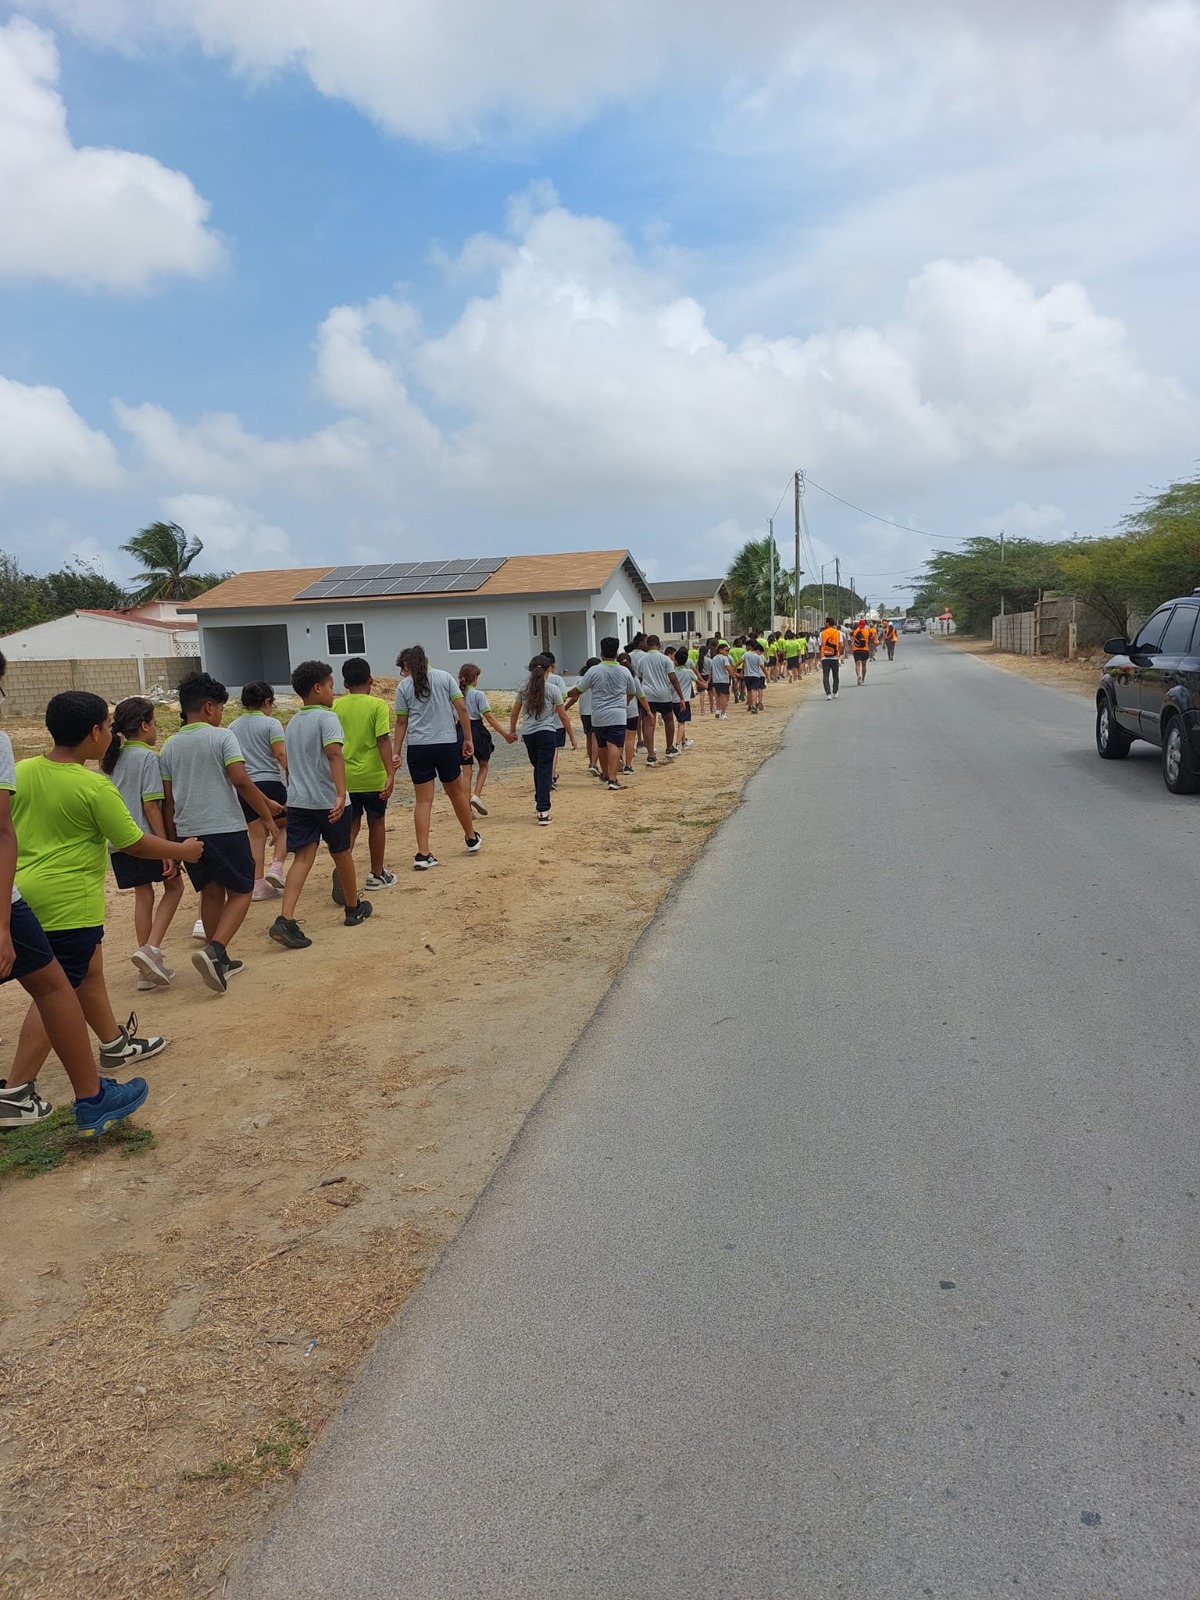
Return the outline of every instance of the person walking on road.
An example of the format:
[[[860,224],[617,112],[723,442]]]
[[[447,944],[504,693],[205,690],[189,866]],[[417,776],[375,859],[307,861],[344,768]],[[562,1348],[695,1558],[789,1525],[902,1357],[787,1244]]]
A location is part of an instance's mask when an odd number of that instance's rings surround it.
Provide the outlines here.
[[[819,640],[819,654],[821,659],[823,688],[827,698],[836,697],[839,691],[840,663],[843,651],[843,644],[841,631],[831,616],[827,616]]]
[[[894,660],[897,637],[897,630],[893,622],[889,621],[884,626],[884,641],[889,662]]]
[[[868,662],[870,657],[872,630],[866,620],[860,620],[855,626],[851,635],[851,649],[854,661],[857,686],[862,686],[865,682]]]

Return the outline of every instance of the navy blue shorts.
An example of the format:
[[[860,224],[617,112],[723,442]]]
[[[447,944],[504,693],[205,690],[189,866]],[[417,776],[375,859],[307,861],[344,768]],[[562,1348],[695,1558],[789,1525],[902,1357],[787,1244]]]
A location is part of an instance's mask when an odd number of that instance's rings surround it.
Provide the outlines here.
[[[461,757],[462,740],[461,725],[457,728],[457,741],[461,759],[464,766],[472,766],[474,761],[478,761],[481,765],[490,763],[495,750],[495,742],[490,732],[481,719],[472,719],[470,724],[474,756],[465,759]]]
[[[628,718],[626,724],[627,731],[635,731],[639,729],[640,725],[640,718],[637,714]]]
[[[143,885],[162,884],[165,864],[161,859],[138,858],[121,851],[112,854],[110,858],[118,889],[127,890]]]
[[[581,713],[581,722],[584,733],[588,735],[593,733],[592,718],[590,714],[586,715]]]
[[[15,954],[15,961],[11,971],[0,983],[21,979],[44,968],[55,960],[55,953],[46,935],[31,908],[22,899],[12,903],[10,915],[10,935]]]
[[[350,814],[353,820],[361,819],[364,814],[370,819],[384,818],[386,814],[388,801],[382,798],[378,791],[351,793],[348,797]],[[289,821],[289,845],[294,849],[291,839]]]
[[[765,679],[760,677],[753,676],[744,678],[745,687],[749,690],[757,691],[765,689]]]
[[[54,956],[62,967],[72,987],[77,989],[86,977],[91,960],[104,938],[104,927],[100,926],[80,929],[49,931],[43,933]]]
[[[682,724],[689,723],[692,719],[691,703],[686,701],[682,710],[677,709],[675,715],[678,722]]]
[[[254,863],[247,831],[240,831],[198,836],[204,844],[204,851],[199,862],[185,864],[188,876],[194,888],[200,890],[212,883],[234,894],[250,894],[254,887]]]
[[[303,808],[288,806],[287,831],[289,849],[295,852],[323,840],[332,855],[340,854],[351,849],[351,809],[348,804],[337,822],[330,822],[328,810]]]
[[[649,708],[651,712],[663,717],[678,715],[679,701],[667,701],[665,702],[651,702]]]
[[[628,728],[620,724],[601,727],[593,726],[592,731],[599,747],[613,746],[619,749],[623,748]]]
[[[255,780],[256,785],[265,796],[281,805],[286,805],[287,792],[283,782],[276,780]],[[258,813],[239,795],[238,797],[242,812],[248,823],[262,820]]]
[[[555,744],[557,748],[564,748],[567,741],[567,737],[566,730],[560,725],[555,731]]]
[[[438,779],[444,784],[454,783],[460,778],[463,764],[458,742],[430,744],[406,744],[405,748],[410,779],[414,785],[431,783]]]

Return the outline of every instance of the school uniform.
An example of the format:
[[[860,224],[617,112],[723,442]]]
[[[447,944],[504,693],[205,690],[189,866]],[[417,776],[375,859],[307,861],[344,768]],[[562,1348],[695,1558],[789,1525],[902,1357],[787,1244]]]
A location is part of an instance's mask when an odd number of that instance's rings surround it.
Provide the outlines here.
[[[747,650],[743,655],[743,680],[748,690],[761,690],[765,688],[765,665],[763,657],[756,652]]]
[[[144,800],[163,801],[164,791],[157,751],[140,741],[128,740],[121,747],[111,778],[133,819],[144,833],[151,831],[144,807]],[[110,859],[118,889],[128,890],[141,885],[162,884],[164,872],[164,862],[156,859],[144,859],[128,855],[124,851],[110,850]]]
[[[423,698],[418,696],[411,677],[402,677],[397,684],[395,707],[397,719],[406,718],[405,752],[410,779],[415,786],[439,779],[444,785],[456,782],[462,771],[461,747],[456,734],[459,724],[454,705],[464,697],[456,679],[444,670],[430,667],[428,671],[429,695]]]
[[[530,762],[534,769],[535,805],[538,813],[548,813],[551,808],[553,765],[556,746],[555,729],[562,726],[556,710],[564,703],[565,697],[549,679],[549,674],[545,684],[545,700],[541,711],[534,715],[525,705],[526,684],[516,692],[516,700],[522,707],[521,733]]]
[[[483,718],[492,711],[485,692],[473,685],[465,689],[464,696],[470,725],[474,756],[463,760],[463,764],[470,767],[476,759],[482,765],[490,762],[495,748],[494,739]],[[461,725],[456,717],[460,750],[462,743]]]
[[[349,811],[352,819],[385,817],[388,803],[381,793],[387,782],[387,773],[379,748],[379,740],[390,737],[390,719],[386,702],[368,692],[343,694],[335,699],[332,710],[341,725],[344,736],[343,750]]]
[[[51,964],[56,959],[50,943],[35,914],[14,884],[11,894],[9,931],[15,959],[11,970],[0,980],[0,984],[25,978]],[[8,734],[0,730],[0,789],[14,796],[16,788],[16,775],[13,749]]]
[[[234,894],[251,893],[254,887],[254,863],[239,798],[228,777],[228,767],[245,761],[241,747],[229,728],[215,727],[206,722],[187,723],[164,744],[159,760],[164,782],[171,784],[176,836],[182,839],[193,837],[203,840],[205,851],[198,862],[185,864],[190,882],[199,891],[211,882]]]
[[[287,791],[283,781],[283,772],[273,748],[275,743],[284,741],[284,728],[278,719],[261,711],[249,711],[234,719],[229,728],[243,753],[248,775],[264,795],[282,806],[287,803]],[[261,820],[255,810],[239,795],[240,808],[247,823]]]
[[[331,854],[338,854],[351,849],[351,809],[347,803],[337,821],[331,821],[329,814],[339,799],[327,752],[333,748],[343,750],[345,733],[341,720],[330,707],[304,704],[290,720],[285,735],[289,777],[287,831],[289,847],[294,853],[323,839]]]
[[[591,699],[591,717],[592,731],[600,747],[611,745],[619,750],[623,748],[626,732],[637,725],[637,700],[638,686],[631,672],[617,661],[603,661],[584,672],[578,685]]]

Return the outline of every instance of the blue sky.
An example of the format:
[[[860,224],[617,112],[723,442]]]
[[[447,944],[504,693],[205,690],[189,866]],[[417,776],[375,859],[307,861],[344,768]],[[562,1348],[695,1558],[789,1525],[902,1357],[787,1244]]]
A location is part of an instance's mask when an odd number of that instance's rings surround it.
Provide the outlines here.
[[[1107,532],[1141,493],[1194,472],[1200,417],[1196,277],[1200,6],[1190,0],[1064,0],[1049,13],[1031,0],[979,1],[966,19],[949,0],[783,4],[621,0],[587,13],[536,0],[407,0],[38,0],[0,13],[0,547],[37,571],[79,554],[125,577],[119,544],[146,521],[169,516],[206,541],[205,564],[229,568],[628,545],[653,577],[719,572],[744,538],[761,534],[794,466],[837,495],[922,533],[875,522],[810,489],[808,568],[837,555],[871,599],[897,599],[936,535]],[[790,549],[790,500],[775,526]]]

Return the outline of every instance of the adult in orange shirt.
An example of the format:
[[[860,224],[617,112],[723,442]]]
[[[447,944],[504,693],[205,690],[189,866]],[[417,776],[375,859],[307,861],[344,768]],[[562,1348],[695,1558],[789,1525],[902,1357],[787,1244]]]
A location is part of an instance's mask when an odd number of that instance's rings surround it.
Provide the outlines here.
[[[865,682],[867,666],[870,656],[872,639],[874,635],[874,631],[865,619],[860,619],[851,632],[851,649],[854,661],[857,685],[862,686]]]
[[[894,623],[888,621],[884,628],[884,641],[889,661],[893,661],[898,635]]]
[[[826,697],[836,697],[839,691],[840,663],[843,652],[843,645],[841,632],[831,616],[827,616],[819,641],[819,652],[821,661],[823,685]]]

